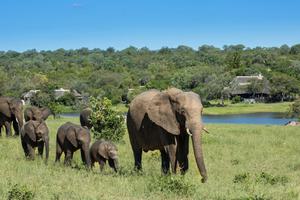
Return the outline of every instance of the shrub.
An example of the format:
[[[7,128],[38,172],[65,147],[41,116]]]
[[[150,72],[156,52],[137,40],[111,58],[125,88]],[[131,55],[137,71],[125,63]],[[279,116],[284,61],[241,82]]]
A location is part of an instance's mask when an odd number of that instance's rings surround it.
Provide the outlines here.
[[[63,105],[68,106],[72,106],[76,105],[76,97],[71,93],[65,93],[65,94],[57,99],[56,102]]]
[[[299,119],[300,115],[300,99],[296,100],[292,105],[290,105],[289,111],[289,115],[292,117],[298,117]]]
[[[122,114],[117,112],[118,111],[113,110],[111,101],[107,98],[105,97],[102,99],[98,99],[91,97],[89,102],[89,106],[92,110],[92,112],[90,118],[91,123],[93,126],[92,131],[94,135],[94,138],[99,139],[105,139],[117,142],[122,140],[123,137],[125,133],[124,118]]]
[[[10,190],[9,189],[8,196],[7,200],[29,200],[33,199],[35,195],[34,192],[30,191],[25,185],[14,184]]]
[[[240,103],[242,100],[240,96],[237,96],[233,97],[231,101],[232,103],[233,104]]]

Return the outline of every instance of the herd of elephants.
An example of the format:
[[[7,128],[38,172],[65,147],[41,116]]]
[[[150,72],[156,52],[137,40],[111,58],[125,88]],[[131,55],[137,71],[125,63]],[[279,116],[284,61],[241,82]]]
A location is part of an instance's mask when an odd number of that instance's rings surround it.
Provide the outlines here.
[[[204,182],[208,179],[203,156],[201,137],[203,131],[208,132],[204,126],[202,120],[202,115],[203,107],[199,95],[193,92],[185,92],[176,88],[171,88],[163,91],[155,90],[149,90],[138,95],[134,98],[130,104],[126,120],[128,132],[134,158],[134,167],[138,170],[142,170],[142,151],[146,152],[152,150],[159,150],[161,154],[161,167],[164,174],[169,173],[171,167],[172,173],[176,173],[176,168],[180,169],[181,174],[185,174],[189,167],[188,157],[189,149],[189,138],[191,135],[194,156],[197,166],[202,177],[201,181]],[[118,168],[118,149],[112,142],[104,140],[97,140],[90,146],[91,139],[90,132],[91,126],[89,118],[91,111],[88,107],[80,112],[80,125],[69,122],[65,123],[58,128],[56,136],[56,156],[55,160],[59,161],[63,152],[65,156],[65,164],[69,165],[72,159],[74,152],[80,149],[83,163],[89,168],[93,166],[98,161],[101,171],[106,163],[117,172]],[[23,105],[22,100],[8,97],[0,97],[0,136],[2,126],[6,126],[5,127],[7,137],[11,135],[11,124],[13,127],[16,135],[20,135],[22,146],[26,157],[34,160],[35,150],[36,146],[41,157],[45,148],[45,157],[47,162],[49,155],[49,130],[46,123],[47,118],[51,113],[48,108],[28,107],[23,111]]]

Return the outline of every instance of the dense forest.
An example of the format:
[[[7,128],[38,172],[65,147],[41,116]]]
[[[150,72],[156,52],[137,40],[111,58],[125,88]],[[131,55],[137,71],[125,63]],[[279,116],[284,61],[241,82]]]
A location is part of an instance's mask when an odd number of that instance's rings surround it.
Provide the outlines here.
[[[14,51],[0,51],[0,95],[20,97],[23,93],[31,89],[49,90],[55,88],[64,88],[75,89],[84,95],[105,96],[111,99],[113,103],[129,100],[134,94],[146,89],[152,88],[163,89],[173,86],[186,90],[192,90],[201,95],[203,100],[219,99],[223,94],[223,90],[236,75],[254,75],[261,74],[269,80],[271,88],[270,101],[290,100],[296,97],[300,90],[300,44],[292,46],[284,45],[280,47],[263,48],[265,47],[247,48],[243,45],[232,45],[219,48],[207,45],[201,46],[196,50],[187,46],[179,46],[175,48],[164,47],[158,50],[150,50],[146,47],[142,48],[131,47],[118,51],[113,48],[109,48],[105,50],[83,48],[75,50],[58,49],[54,51],[46,51],[28,50],[21,53]]]

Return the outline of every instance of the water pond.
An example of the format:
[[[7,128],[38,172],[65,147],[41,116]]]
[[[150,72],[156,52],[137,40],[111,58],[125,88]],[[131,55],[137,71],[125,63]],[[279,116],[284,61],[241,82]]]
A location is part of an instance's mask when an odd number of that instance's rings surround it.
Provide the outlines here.
[[[237,124],[258,124],[277,125],[283,125],[289,121],[293,120],[297,120],[292,118],[288,118],[282,113],[276,113],[268,112],[266,113],[261,113],[241,114],[221,115],[204,115],[203,118],[204,123],[216,123]],[[60,115],[63,117],[79,117],[79,113],[64,113]]]

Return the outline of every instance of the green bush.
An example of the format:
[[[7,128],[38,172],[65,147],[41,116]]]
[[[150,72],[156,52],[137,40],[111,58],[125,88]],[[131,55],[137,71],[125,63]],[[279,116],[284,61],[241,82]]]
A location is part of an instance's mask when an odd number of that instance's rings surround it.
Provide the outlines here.
[[[34,192],[30,191],[25,185],[14,184],[10,190],[9,189],[8,196],[7,200],[29,200],[33,199],[35,195]]]
[[[298,117],[299,119],[300,115],[300,99],[296,100],[291,106],[290,104],[289,115],[292,117]]]
[[[236,96],[234,97],[233,97],[231,101],[233,105],[234,104],[239,103],[243,100],[242,99],[240,96]]]
[[[65,93],[65,94],[57,99],[56,102],[63,105],[68,106],[74,106],[76,103],[76,97],[71,93]]]
[[[92,130],[94,138],[99,139],[105,139],[117,142],[122,140],[123,136],[124,136],[125,132],[124,118],[122,114],[114,110],[113,109],[111,101],[107,98],[105,97],[102,99],[98,99],[91,97],[89,102],[89,106],[92,110],[92,112],[90,118],[91,123],[93,126]]]

